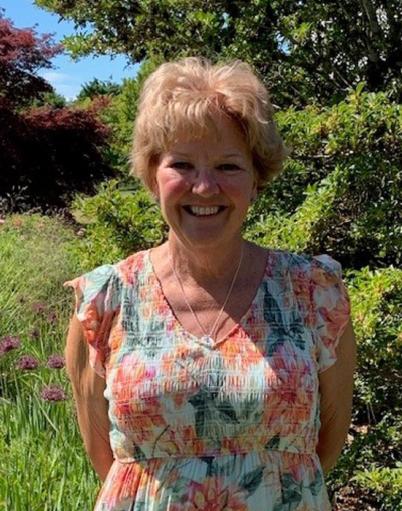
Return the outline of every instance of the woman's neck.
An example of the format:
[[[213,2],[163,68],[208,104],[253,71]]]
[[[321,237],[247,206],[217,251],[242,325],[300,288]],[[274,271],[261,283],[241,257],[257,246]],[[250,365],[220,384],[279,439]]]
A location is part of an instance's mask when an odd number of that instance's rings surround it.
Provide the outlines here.
[[[238,266],[243,251],[243,266],[252,246],[240,237],[231,243],[224,246],[208,247],[204,249],[188,247],[179,240],[171,233],[168,240],[164,246],[166,258],[171,257],[175,269],[183,283],[207,286],[219,283],[221,284],[232,279]]]

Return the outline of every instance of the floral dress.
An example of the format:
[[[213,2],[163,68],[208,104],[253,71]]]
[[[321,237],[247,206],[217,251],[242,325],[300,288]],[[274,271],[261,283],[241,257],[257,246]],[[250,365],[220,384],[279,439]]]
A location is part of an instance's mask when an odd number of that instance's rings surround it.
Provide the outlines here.
[[[320,425],[318,373],[335,364],[337,343],[349,319],[350,302],[342,277],[340,264],[326,254],[312,256],[279,250],[269,250],[264,274],[251,305],[238,324],[222,339],[217,342],[196,337],[183,328],[171,308],[153,269],[149,251],[141,251],[115,264],[101,266],[63,285],[74,287],[77,313],[89,345],[90,366],[107,381],[104,395],[109,404],[110,442],[115,459],[97,497],[95,511],[294,511],[328,511],[330,506],[316,447]]]

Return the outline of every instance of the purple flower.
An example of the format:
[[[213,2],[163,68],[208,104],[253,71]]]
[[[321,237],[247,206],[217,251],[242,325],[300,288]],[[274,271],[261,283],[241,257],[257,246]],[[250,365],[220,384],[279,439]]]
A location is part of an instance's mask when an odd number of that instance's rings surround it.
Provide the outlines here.
[[[57,320],[57,316],[55,312],[50,312],[47,316],[47,318],[49,322],[49,323],[54,324],[55,324]]]
[[[36,314],[41,314],[46,311],[46,306],[43,304],[39,302],[37,302],[33,304],[32,307],[33,312],[38,313]]]
[[[50,401],[60,401],[68,399],[63,389],[57,385],[56,386],[55,384],[44,387],[41,392],[41,397],[43,400]]]
[[[35,369],[39,366],[39,361],[34,357],[30,355],[24,355],[20,357],[20,358],[17,362],[17,368],[21,370],[30,370]]]
[[[5,336],[0,342],[0,355],[2,355],[5,353],[18,348],[22,345],[19,338],[14,336]]]
[[[40,335],[39,329],[37,328],[33,329],[30,333],[31,340],[32,339],[38,339]]]
[[[65,365],[65,361],[64,356],[58,354],[54,354],[49,357],[47,362],[47,366],[50,368],[59,369],[63,368]]]

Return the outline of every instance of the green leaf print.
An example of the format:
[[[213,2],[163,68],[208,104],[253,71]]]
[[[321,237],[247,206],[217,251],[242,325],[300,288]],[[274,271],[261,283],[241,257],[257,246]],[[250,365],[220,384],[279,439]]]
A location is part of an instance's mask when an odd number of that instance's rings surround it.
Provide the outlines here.
[[[282,346],[286,339],[285,323],[281,309],[277,300],[269,291],[267,283],[264,281],[264,320],[270,325],[272,338],[270,340],[267,352],[268,352],[268,356],[272,356],[277,351],[278,347]],[[274,342],[271,341],[273,337]]]
[[[197,436],[201,438],[204,436],[206,423],[205,425],[205,413],[207,405],[207,396],[204,390],[200,388],[200,391],[189,399],[189,403],[195,408],[195,428]]]
[[[290,334],[292,342],[301,350],[305,350],[306,343],[304,335],[305,331],[305,328],[299,313],[293,310],[290,319]]]
[[[285,474],[281,477],[282,485],[282,504],[288,507],[283,507],[283,511],[292,511],[296,509],[302,498],[302,483],[295,480],[291,474]]]
[[[268,288],[268,285],[265,281],[264,286],[264,320],[270,325],[271,333],[268,349],[268,356],[272,356],[286,341],[293,343],[300,349],[304,350],[305,348],[304,327],[302,319],[297,311],[292,309],[289,319],[286,321],[278,300],[272,295]]]
[[[245,489],[250,495],[255,492],[260,484],[262,479],[263,473],[265,466],[261,466],[244,475],[240,481],[239,484],[240,487]]]
[[[321,473],[318,469],[315,474],[315,478],[309,486],[310,492],[311,490],[312,495],[317,496],[320,492],[322,488],[323,484],[323,478]]]
[[[217,409],[222,416],[223,420],[228,421],[232,423],[236,423],[237,424],[239,422],[236,415],[235,411],[229,400],[222,400],[216,401],[215,399],[215,405]]]
[[[273,437],[266,443],[265,448],[266,449],[277,449],[280,443],[280,436],[278,435],[276,435]]]
[[[216,467],[213,466],[214,460],[215,462],[215,457],[211,456],[204,456],[206,457],[201,457],[200,459],[207,464],[206,476],[208,477],[216,475]]]
[[[143,452],[137,444],[133,443],[133,458],[137,461],[142,461],[147,459],[144,453]]]

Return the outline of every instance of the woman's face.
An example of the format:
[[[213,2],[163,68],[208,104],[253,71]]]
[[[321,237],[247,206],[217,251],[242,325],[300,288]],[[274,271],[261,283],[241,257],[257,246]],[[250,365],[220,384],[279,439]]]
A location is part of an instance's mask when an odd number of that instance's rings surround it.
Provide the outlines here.
[[[202,138],[194,139],[179,137],[159,159],[155,174],[156,186],[155,192],[160,202],[162,214],[176,236],[189,248],[199,249],[221,245],[237,239],[241,236],[241,228],[251,201],[257,194],[255,173],[253,167],[251,154],[240,130],[234,121],[222,115],[215,118],[218,136],[212,131]]]

